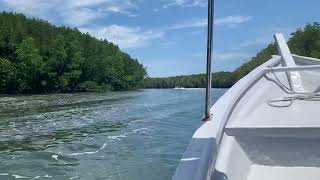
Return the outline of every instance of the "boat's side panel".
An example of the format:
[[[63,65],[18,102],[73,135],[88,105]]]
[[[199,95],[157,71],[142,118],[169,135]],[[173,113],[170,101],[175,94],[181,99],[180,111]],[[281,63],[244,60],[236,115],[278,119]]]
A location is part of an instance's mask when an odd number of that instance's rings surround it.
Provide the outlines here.
[[[318,78],[320,75],[320,69],[316,69],[316,68],[314,69],[300,72],[303,84],[306,91],[307,92],[320,92],[320,79]],[[292,54],[294,55],[292,55],[295,61],[298,66],[319,66],[320,64],[320,59],[296,55]]]
[[[217,149],[215,141],[215,139],[211,138],[193,138],[191,141],[187,150],[184,154],[183,158],[182,158],[179,166],[177,169],[175,174],[173,178],[175,180],[189,180],[206,179],[208,175],[207,174],[205,170],[211,169],[210,165],[212,164],[212,160],[216,155]]]
[[[250,168],[252,164],[246,153],[242,148],[241,146],[234,137],[224,134],[220,146],[221,149],[217,157],[217,159],[215,165],[215,171],[221,172],[224,173],[228,180],[235,180],[233,179],[242,180],[246,180],[247,177],[250,171]]]
[[[320,59],[313,58],[309,57],[301,56],[293,54],[292,55],[292,56],[294,59],[297,65],[301,65],[299,66],[304,65],[304,66],[307,65],[319,65],[320,63]]]
[[[275,66],[279,64],[281,59],[279,56],[275,56],[265,63],[254,70],[238,82],[223,95],[215,104],[210,111],[214,114],[212,120],[204,123],[195,133],[192,140],[187,149],[173,178],[173,180],[206,180],[210,178],[213,167],[212,167],[215,161],[215,157],[217,153],[219,148],[219,144],[223,133],[224,127],[234,107],[241,98],[250,87],[264,75],[266,67]]]

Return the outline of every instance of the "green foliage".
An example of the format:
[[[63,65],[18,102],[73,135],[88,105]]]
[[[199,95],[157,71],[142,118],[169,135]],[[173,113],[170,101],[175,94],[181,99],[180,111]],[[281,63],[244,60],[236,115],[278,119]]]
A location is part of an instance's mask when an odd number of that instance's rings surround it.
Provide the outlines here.
[[[251,71],[268,60],[273,56],[271,55],[277,54],[276,48],[274,44],[269,44],[268,47],[262,50],[254,57],[248,62],[244,64],[231,73],[232,84],[236,83],[239,80],[246,75]]]
[[[93,81],[87,81],[81,84],[80,85],[80,90],[86,92],[99,92],[108,91],[112,90],[112,87],[110,85],[104,84],[100,85]]]
[[[24,15],[2,12],[0,15],[0,59],[0,93],[36,93],[90,91],[121,90],[134,89],[142,87],[143,80],[146,75],[146,71],[143,66],[137,60],[133,59],[127,54],[123,52],[116,46],[106,40],[99,40],[81,32],[77,28],[57,27],[52,25],[45,21],[37,19],[28,19]]]
[[[144,82],[145,86],[145,88],[171,88],[179,86],[187,88],[205,88],[206,84],[206,75],[204,74],[196,74],[198,75],[181,76],[162,78],[146,78]],[[231,78],[231,73],[229,72],[219,72],[213,74],[213,81],[214,87],[221,88],[227,88],[231,86],[233,82]]]
[[[16,52],[16,58],[13,60],[15,61],[19,71],[18,75],[22,82],[21,82],[24,86],[17,88],[22,92],[30,92],[34,89],[35,89],[39,88],[39,84],[41,80],[42,66],[43,68],[44,63],[41,56],[40,57],[39,50],[35,47],[34,40],[34,39],[30,37],[25,38],[20,44],[17,45]]]
[[[292,36],[289,41],[289,45],[291,49],[291,51],[297,54],[304,56],[310,56],[316,58],[320,58],[320,23],[312,23],[314,24],[309,24],[303,29],[298,29],[296,32],[292,33]]]
[[[14,89],[14,84],[17,80],[17,70],[10,61],[6,59],[0,58],[0,91],[4,93],[7,93]]]
[[[298,29],[296,32],[292,33],[292,37],[289,39],[288,44],[293,54],[312,57],[316,58],[320,58],[320,23],[314,23],[312,24],[308,24],[302,29]],[[254,57],[249,61],[238,68],[232,72],[221,72],[213,73],[213,86],[217,88],[229,88],[239,80],[246,75],[251,71],[271,58],[272,54],[277,54],[276,48],[274,44],[270,44],[266,48],[262,50]],[[205,87],[206,81],[204,73],[199,75],[181,76],[176,77],[160,78],[149,78],[145,79],[145,88],[172,88],[176,86],[180,86],[190,88],[201,87]]]

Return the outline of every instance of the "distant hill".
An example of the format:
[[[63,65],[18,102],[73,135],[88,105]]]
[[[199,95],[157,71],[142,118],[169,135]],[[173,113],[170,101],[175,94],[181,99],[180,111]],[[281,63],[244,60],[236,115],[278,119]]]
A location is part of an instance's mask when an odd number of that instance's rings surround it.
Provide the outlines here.
[[[316,22],[312,24],[307,24],[303,29],[299,29],[291,34],[293,36],[289,39],[288,44],[292,53],[299,55],[312,57],[316,58],[320,58],[320,22]],[[272,55],[277,54],[276,48],[274,44],[270,44],[249,61],[238,68],[232,72],[221,72],[213,73],[213,87],[218,88],[229,88],[239,80],[246,75],[255,68],[271,58]],[[145,88],[172,88],[178,86],[192,88],[205,87],[206,81],[205,74],[199,74],[197,75],[179,76],[175,77],[159,78],[146,78],[144,84]]]
[[[52,25],[46,21],[38,19],[30,19],[21,14],[2,12],[0,14],[0,93],[40,93],[63,92],[94,91],[119,90],[125,90],[138,88],[142,87],[142,81],[146,75],[146,71],[143,66],[136,59],[132,59],[129,55],[121,51],[117,46],[106,40],[99,40],[87,34],[83,34],[76,28],[72,29],[67,27],[59,27]]]

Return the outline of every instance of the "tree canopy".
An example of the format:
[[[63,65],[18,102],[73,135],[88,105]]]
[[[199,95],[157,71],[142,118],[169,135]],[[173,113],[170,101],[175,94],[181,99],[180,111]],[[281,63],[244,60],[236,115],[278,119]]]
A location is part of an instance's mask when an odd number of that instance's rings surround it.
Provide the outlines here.
[[[121,90],[133,89],[142,87],[143,80],[146,75],[146,70],[139,62],[120,50],[119,47],[106,40],[99,40],[87,34],[81,33],[77,28],[59,27],[55,26],[43,20],[37,19],[30,19],[21,14],[2,12],[0,14],[0,93],[40,93],[63,92],[92,91]]]
[[[320,23],[316,22],[311,24],[307,24],[303,29],[299,29],[291,34],[291,38],[289,39],[288,44],[292,53],[299,55],[317,58],[320,58]],[[276,48],[274,43],[270,43],[267,47],[263,49],[254,57],[246,63],[242,65],[233,72],[221,72],[213,73],[213,87],[218,88],[229,88],[239,80],[246,75],[251,71],[263,63],[270,59],[272,55],[277,54]],[[149,78],[145,79],[145,88],[171,88],[179,86],[190,88],[204,88],[206,85],[206,78],[205,74],[197,74],[199,75],[179,76],[175,77],[157,78]]]

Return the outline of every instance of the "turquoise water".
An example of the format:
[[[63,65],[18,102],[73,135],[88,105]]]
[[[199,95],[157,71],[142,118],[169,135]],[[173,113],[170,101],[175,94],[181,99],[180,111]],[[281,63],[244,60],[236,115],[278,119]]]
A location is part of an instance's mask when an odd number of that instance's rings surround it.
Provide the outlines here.
[[[181,156],[194,132],[201,124],[200,120],[203,114],[205,89],[167,90],[146,90],[125,92],[46,95],[24,96],[0,96],[0,180],[26,178],[24,179],[55,179],[59,180],[70,179],[97,180],[161,180],[170,179],[173,174]],[[217,100],[225,91],[224,89],[215,89],[213,99]]]

